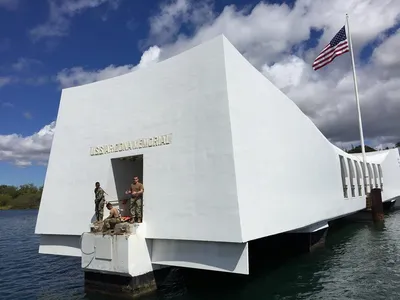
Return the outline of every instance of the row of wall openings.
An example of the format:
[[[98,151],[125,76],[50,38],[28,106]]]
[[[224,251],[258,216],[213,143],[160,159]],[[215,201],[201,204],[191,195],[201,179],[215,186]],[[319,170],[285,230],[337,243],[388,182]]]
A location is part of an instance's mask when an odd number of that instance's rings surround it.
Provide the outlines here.
[[[347,158],[347,162],[342,155],[339,155],[340,166],[341,170],[341,177],[344,197],[348,198],[350,193],[351,197],[361,196],[366,195],[374,188],[379,188],[383,190],[383,178],[382,169],[380,164],[367,163],[366,166],[367,177],[366,178],[366,185],[364,186],[363,178],[365,173],[364,172],[363,163]]]

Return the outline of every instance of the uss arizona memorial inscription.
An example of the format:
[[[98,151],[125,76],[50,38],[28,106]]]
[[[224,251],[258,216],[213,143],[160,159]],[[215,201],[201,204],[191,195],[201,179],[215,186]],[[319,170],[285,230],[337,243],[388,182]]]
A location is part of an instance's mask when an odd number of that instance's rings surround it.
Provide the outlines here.
[[[94,147],[90,147],[90,156],[94,156],[112,153],[132,150],[144,148],[161,146],[170,144],[172,141],[172,134],[165,134],[167,135],[156,136],[148,138],[141,138],[136,140],[113,144],[102,145]]]

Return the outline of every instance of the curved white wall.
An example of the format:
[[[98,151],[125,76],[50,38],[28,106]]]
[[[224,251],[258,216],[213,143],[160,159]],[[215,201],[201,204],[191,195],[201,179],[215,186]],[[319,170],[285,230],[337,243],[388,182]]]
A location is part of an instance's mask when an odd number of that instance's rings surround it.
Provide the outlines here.
[[[111,198],[117,197],[111,163],[111,158],[140,154],[144,156],[144,176],[145,195],[144,219],[147,225],[147,235],[152,238],[227,241],[242,241],[237,198],[226,84],[222,38],[217,38],[207,44],[193,49],[152,67],[107,80],[69,89],[63,90],[57,122],[57,128],[53,142],[36,229],[37,234],[55,234],[78,235],[87,230],[94,213],[94,182],[99,181]],[[172,133],[172,144],[96,156],[89,156],[90,147],[105,144],[111,144],[155,136]]]
[[[78,87],[63,90],[38,219],[35,233],[46,235],[78,235],[88,230],[94,214],[94,182],[99,180],[109,196],[109,200],[118,198],[111,159],[119,157],[142,154],[144,158],[143,164],[144,202],[144,218],[147,228],[146,238],[237,242],[241,242],[299,228],[354,212],[365,207],[365,194],[345,198],[343,193],[339,155],[359,161],[359,157],[347,154],[331,144],[297,106],[246,61],[224,37],[221,36],[152,67],[110,79]],[[90,156],[90,147],[119,143],[165,134],[172,134],[172,142],[167,145],[138,149],[95,156]],[[384,198],[400,195],[397,183],[400,177],[398,159],[398,150],[368,156],[368,160],[379,160],[384,174]]]
[[[259,72],[230,44],[225,40],[225,57],[235,166],[241,221],[244,241],[299,228],[324,220],[359,210],[365,207],[365,200],[360,197],[351,201],[343,200],[340,170],[337,154],[331,144],[320,132],[307,116],[303,114],[295,104]]]

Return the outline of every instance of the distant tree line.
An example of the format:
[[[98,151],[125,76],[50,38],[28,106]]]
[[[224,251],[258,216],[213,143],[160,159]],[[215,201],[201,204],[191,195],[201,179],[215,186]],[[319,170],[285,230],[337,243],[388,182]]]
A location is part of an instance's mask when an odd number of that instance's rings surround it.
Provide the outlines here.
[[[9,185],[0,185],[0,209],[31,209],[38,208],[40,204],[43,188],[43,186],[37,187],[32,184],[25,184],[18,187]],[[361,145],[348,149],[343,149],[348,153],[361,153]],[[372,152],[377,150],[372,147],[365,145],[365,152]],[[400,147],[400,141],[395,145],[396,149]],[[389,149],[387,146],[385,150]]]
[[[362,153],[361,146],[360,144],[359,146],[353,147],[353,145],[351,149],[343,149],[348,153]],[[365,152],[371,152],[376,151],[378,150],[374,148],[367,145],[365,145]],[[396,143],[394,148],[399,148],[400,146],[400,142]],[[386,147],[385,150],[388,150],[389,148],[390,147]]]
[[[32,184],[25,184],[17,187],[10,185],[0,185],[0,209],[33,209],[39,207],[43,189],[43,187],[37,187]]]

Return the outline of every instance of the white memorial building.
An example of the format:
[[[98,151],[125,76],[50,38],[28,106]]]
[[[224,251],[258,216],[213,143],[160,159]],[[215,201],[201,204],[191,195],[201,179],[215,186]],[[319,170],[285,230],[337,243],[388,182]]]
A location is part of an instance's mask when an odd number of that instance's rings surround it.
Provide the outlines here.
[[[164,266],[176,266],[245,274],[249,274],[249,241],[285,232],[311,232],[328,226],[328,221],[366,209],[366,193],[375,187],[382,188],[383,201],[394,201],[400,194],[400,162],[398,149],[367,153],[367,186],[363,186],[361,156],[348,154],[331,144],[306,115],[285,95],[243,57],[224,36],[219,36],[207,42],[147,68],[109,79],[63,90],[57,120],[57,128],[54,136],[35,233],[41,236],[40,253],[82,257],[83,271],[134,277],[146,274]],[[99,181],[107,194],[105,199],[116,203],[121,200],[136,174],[144,185],[144,201],[143,223],[136,227],[136,233],[128,236],[106,236],[89,233],[91,223],[94,219],[94,182]]]

